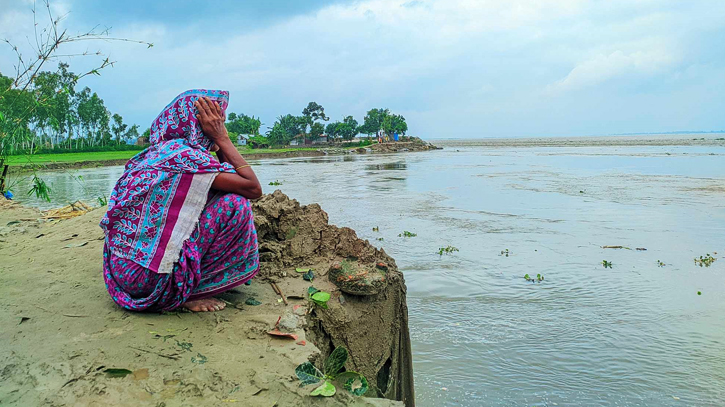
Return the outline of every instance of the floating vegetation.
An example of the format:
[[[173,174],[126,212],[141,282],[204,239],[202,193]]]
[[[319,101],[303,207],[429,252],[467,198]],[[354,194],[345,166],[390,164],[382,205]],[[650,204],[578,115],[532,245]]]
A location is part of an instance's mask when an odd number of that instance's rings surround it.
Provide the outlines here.
[[[659,260],[657,260],[657,266],[660,267],[665,267],[666,265],[665,263]]]
[[[378,241],[384,241],[384,238],[382,237],[380,237],[375,239]]]
[[[716,261],[716,258],[712,257],[709,253],[704,256],[700,256],[699,258],[695,258],[694,260],[695,264],[699,265],[701,267],[709,267],[713,264],[712,263]]]
[[[543,281],[544,280],[544,276],[541,274],[536,274],[538,275],[534,278],[530,277],[529,274],[525,274],[524,279],[527,281],[534,283],[539,283]]]
[[[270,186],[279,186],[283,184],[278,180],[275,180],[275,181],[269,183]]]
[[[408,231],[404,231],[404,232],[398,235],[398,237],[403,237],[410,238],[415,237],[418,235],[416,234]]]
[[[604,261],[603,259],[602,264],[604,268],[609,268],[611,269],[613,264],[612,263],[612,262],[605,260]]]
[[[367,380],[362,374],[351,371],[340,372],[343,370],[348,357],[348,350],[341,346],[336,348],[324,362],[323,371],[321,371],[310,362],[306,362],[296,367],[295,373],[303,386],[323,382],[311,392],[311,396],[315,396],[332,397],[336,392],[336,388],[332,382],[336,380],[343,383],[343,387],[355,396],[361,396],[365,394],[369,387]]]
[[[441,257],[444,254],[451,254],[455,252],[457,252],[460,250],[457,248],[452,246],[448,246],[444,248],[439,248],[438,253]]]
[[[698,296],[702,295],[701,291],[698,291],[697,294]]]
[[[379,232],[379,227],[377,226],[375,227],[373,227],[372,230],[374,232]]]
[[[499,255],[502,256],[509,257],[510,251],[509,253],[509,249],[504,249],[506,250],[502,250]]]

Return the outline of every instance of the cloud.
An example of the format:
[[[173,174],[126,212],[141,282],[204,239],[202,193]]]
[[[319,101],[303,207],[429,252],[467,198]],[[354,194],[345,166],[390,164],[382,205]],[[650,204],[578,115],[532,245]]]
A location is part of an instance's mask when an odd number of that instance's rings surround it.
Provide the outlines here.
[[[608,81],[613,78],[631,73],[646,73],[650,74],[658,72],[676,62],[678,58],[671,53],[663,50],[658,51],[654,50],[638,51],[627,54],[618,50],[606,55],[598,55],[579,64],[572,69],[566,77],[546,87],[546,91],[553,94],[595,86]]]
[[[714,96],[725,84],[709,78],[714,87],[705,92],[698,84],[725,67],[725,3],[640,0],[635,1],[551,0],[366,0],[355,2],[320,3],[319,7],[252,25],[241,22],[233,25],[213,14],[201,14],[182,20],[153,12],[155,5],[133,20],[128,16],[116,21],[112,13],[105,14],[114,36],[139,39],[155,43],[152,49],[125,43],[96,43],[118,63],[99,77],[83,81],[105,99],[108,107],[133,122],[148,123],[175,94],[192,87],[213,87],[231,90],[231,110],[259,116],[270,126],[276,116],[288,113],[299,114],[308,101],[320,102],[334,119],[351,114],[361,121],[368,108],[387,107],[406,116],[413,134],[429,137],[451,136],[466,137],[673,130],[696,122],[701,129],[725,127],[724,118],[683,103],[675,95],[699,95],[698,103],[710,103],[713,109],[725,108],[725,101]],[[668,119],[666,128],[642,107],[643,98],[656,98],[658,107]],[[67,23],[77,31],[98,23],[71,15]],[[234,16],[249,7],[228,3],[225,12]],[[79,72],[94,61],[72,60],[72,68]],[[0,21],[14,19],[12,11],[2,11]],[[636,117],[638,111],[640,119],[616,121],[611,116]],[[590,108],[604,104],[615,107],[608,111]],[[76,0],[69,7],[82,9],[84,2]],[[0,69],[6,69],[8,58],[0,58]],[[705,66],[695,76],[690,66]]]

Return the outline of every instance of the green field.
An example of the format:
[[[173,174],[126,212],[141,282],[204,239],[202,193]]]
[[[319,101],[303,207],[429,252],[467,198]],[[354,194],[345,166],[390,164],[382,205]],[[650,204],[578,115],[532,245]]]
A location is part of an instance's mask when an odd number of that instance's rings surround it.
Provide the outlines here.
[[[88,161],[127,160],[140,151],[107,151],[105,152],[92,152],[72,153],[22,155],[12,156],[8,158],[8,165],[44,164],[61,163],[74,163]],[[269,149],[254,149],[243,147],[237,149],[244,155],[255,154],[253,155],[275,154],[298,151],[317,151],[320,147],[283,148]]]
[[[138,153],[140,151],[106,151],[104,152],[61,153],[59,154],[42,154],[9,156],[8,160],[8,165],[42,164],[57,163],[71,163],[87,161],[126,160]]]

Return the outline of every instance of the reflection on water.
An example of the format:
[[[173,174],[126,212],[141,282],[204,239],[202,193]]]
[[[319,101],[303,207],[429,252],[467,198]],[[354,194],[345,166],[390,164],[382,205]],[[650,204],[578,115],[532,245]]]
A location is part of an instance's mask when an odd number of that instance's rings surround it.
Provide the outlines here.
[[[387,163],[366,165],[366,169],[374,171],[387,170],[406,170],[407,166],[405,162],[391,162]]]
[[[566,406],[720,406],[725,398],[725,243],[725,171],[723,147],[667,147],[487,148],[473,145],[447,150],[412,154],[301,158],[256,161],[254,165],[267,192],[269,180],[286,180],[279,189],[304,203],[320,202],[334,224],[351,227],[394,257],[406,276],[414,353],[417,401],[419,406]],[[77,171],[85,180],[84,188],[64,174],[48,174],[61,204],[84,196],[92,201],[97,194],[109,192],[121,167]],[[695,267],[692,258],[717,251],[718,260],[709,268]],[[523,279],[524,274],[544,274],[545,282],[532,284]],[[437,249],[451,245],[461,250],[457,254],[440,256]],[[604,245],[643,247],[647,251],[603,249]],[[404,229],[418,234],[414,239],[397,237]],[[612,261],[614,268],[602,268],[602,260]],[[509,257],[499,255],[508,248]]]

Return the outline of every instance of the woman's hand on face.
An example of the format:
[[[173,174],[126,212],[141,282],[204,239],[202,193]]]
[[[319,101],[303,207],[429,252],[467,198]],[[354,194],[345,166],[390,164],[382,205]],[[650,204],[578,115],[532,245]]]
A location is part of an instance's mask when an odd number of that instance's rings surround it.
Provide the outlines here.
[[[229,138],[225,125],[225,117],[220,105],[217,103],[206,97],[201,97],[194,103],[198,111],[197,118],[201,126],[204,135],[217,145],[224,140]]]

